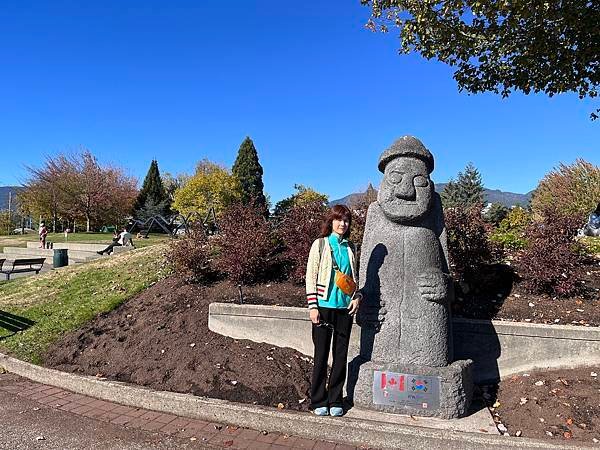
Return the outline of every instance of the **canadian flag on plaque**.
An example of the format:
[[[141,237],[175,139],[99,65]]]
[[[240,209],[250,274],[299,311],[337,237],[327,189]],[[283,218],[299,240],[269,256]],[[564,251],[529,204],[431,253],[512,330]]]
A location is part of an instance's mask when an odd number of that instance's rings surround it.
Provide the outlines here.
[[[395,373],[381,372],[380,389],[385,390],[397,390],[401,392],[405,392],[405,376]]]

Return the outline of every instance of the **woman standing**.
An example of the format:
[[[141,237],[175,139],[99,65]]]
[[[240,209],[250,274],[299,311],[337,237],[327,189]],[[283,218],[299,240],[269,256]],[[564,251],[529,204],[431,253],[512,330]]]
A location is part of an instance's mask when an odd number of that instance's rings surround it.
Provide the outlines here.
[[[321,228],[321,237],[313,242],[308,259],[306,277],[306,289],[310,318],[312,322],[312,337],[314,345],[314,366],[311,387],[311,407],[316,415],[324,415],[340,416],[344,413],[342,404],[344,383],[346,376],[348,347],[353,318],[359,307],[361,296],[356,290],[357,275],[356,268],[356,253],[354,245],[348,241],[352,219],[350,210],[344,205],[335,205],[330,210]],[[332,338],[333,338],[333,364],[327,385],[327,365]]]

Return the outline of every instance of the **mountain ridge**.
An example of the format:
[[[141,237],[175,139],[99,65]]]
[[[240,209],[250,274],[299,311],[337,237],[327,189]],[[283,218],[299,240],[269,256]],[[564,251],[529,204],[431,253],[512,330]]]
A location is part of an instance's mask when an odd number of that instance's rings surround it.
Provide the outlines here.
[[[524,194],[502,191],[498,189],[492,189],[484,188],[484,203],[499,203],[507,207],[518,206],[527,206],[531,198],[533,191]],[[361,192],[349,194],[344,197],[329,202],[330,205],[339,204],[343,204],[347,206],[360,200],[366,193],[366,191],[361,193]],[[441,193],[444,189],[447,183],[436,183],[436,192]]]

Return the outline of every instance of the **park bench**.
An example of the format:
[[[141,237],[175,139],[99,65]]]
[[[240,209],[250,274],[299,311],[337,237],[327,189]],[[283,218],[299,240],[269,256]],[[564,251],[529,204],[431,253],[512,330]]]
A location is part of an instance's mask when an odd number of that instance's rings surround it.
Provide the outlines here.
[[[4,268],[2,267],[5,260],[2,260],[2,264],[0,266],[0,272],[6,276],[6,280],[10,280],[10,275],[15,273],[34,272],[37,274],[41,271],[46,258],[25,258],[21,259],[17,259],[13,260],[11,269],[7,268],[9,267]]]

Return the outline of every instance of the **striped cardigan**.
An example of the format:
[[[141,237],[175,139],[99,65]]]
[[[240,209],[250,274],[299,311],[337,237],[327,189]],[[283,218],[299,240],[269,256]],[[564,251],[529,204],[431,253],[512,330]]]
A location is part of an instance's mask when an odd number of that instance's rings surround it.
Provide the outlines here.
[[[314,309],[318,308],[318,300],[327,300],[333,267],[331,255],[331,248],[327,238],[321,238],[314,241],[311,247],[307,263],[306,278],[306,295],[309,309]],[[353,280],[358,284],[355,253],[356,253],[355,246],[349,242],[348,245],[348,251]],[[320,251],[320,246],[321,239],[323,240],[322,251]]]

